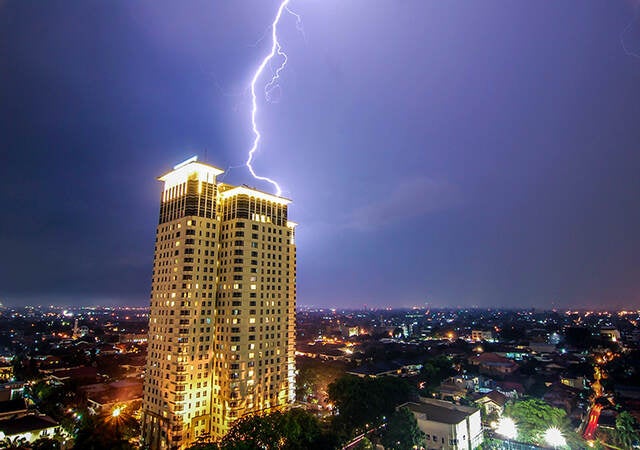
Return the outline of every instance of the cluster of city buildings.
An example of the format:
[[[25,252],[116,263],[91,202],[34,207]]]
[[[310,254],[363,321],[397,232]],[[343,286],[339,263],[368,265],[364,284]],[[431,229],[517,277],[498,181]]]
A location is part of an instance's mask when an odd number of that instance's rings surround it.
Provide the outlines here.
[[[191,158],[158,179],[163,183],[156,237],[149,308],[0,308],[0,437],[20,437],[32,442],[41,436],[70,435],[59,426],[61,417],[77,418],[81,410],[96,415],[125,410],[141,422],[141,445],[150,449],[182,449],[199,440],[222,438],[239,417],[297,406],[332,409],[318,398],[326,395],[326,382],[322,393],[301,394],[296,389],[296,362],[315,361],[340,373],[363,377],[404,377],[414,382],[422,397],[403,405],[414,414],[429,449],[477,449],[510,402],[530,395],[566,411],[578,429],[594,410],[594,399],[606,396],[599,382],[606,363],[633,349],[640,349],[639,312],[464,310],[422,308],[349,311],[296,308],[296,268],[295,225],[287,216],[290,200],[245,186],[231,186],[217,180],[224,171]],[[62,388],[70,394],[63,410],[46,415],[35,393],[35,381]],[[640,418],[640,388],[622,383],[615,384],[617,402]],[[446,359],[445,376],[437,380],[425,378],[425,366],[438,358]],[[615,420],[614,401],[597,407],[601,427],[611,426]]]
[[[583,432],[595,409],[600,415],[597,425],[604,432],[615,429],[615,420],[620,411],[627,411],[640,420],[639,390],[632,378],[615,373],[603,375],[605,366],[620,358],[625,360],[625,373],[634,374],[640,368],[627,365],[640,348],[637,324],[639,312],[500,310],[432,310],[426,308],[413,308],[404,310],[364,310],[306,309],[299,311],[297,353],[302,360],[320,360],[330,365],[343,367],[346,373],[369,377],[392,376],[420,379],[424,362],[446,356],[451,362],[453,371],[429,391],[429,398],[447,402],[454,408],[473,405],[485,413],[484,427],[491,437],[507,403],[535,397],[549,405],[564,410],[577,431]],[[606,375],[610,391],[601,389],[600,379]],[[433,437],[425,422],[419,420],[424,432]],[[457,439],[452,428],[451,443]],[[445,434],[436,434],[442,440]],[[412,412],[421,410],[414,406]],[[307,400],[316,401],[311,395]]]
[[[340,364],[344,373],[370,377],[393,376],[411,379],[419,377],[425,361],[440,356],[450,358],[454,371],[425,396],[405,406],[412,411],[432,448],[474,448],[490,425],[480,420],[481,412],[495,418],[502,414],[507,403],[530,396],[540,398],[553,406],[564,409],[577,427],[588,416],[595,382],[593,361],[605,363],[636,348],[635,314],[583,313],[543,313],[508,311],[492,312],[483,311],[456,313],[452,311],[304,311],[298,313],[299,331],[295,345],[298,361],[313,359],[327,365]],[[43,308],[39,310],[3,310],[0,319],[3,323],[0,333],[0,430],[5,437],[24,437],[32,441],[43,436],[65,435],[57,419],[38,410],[37,404],[24,395],[30,384],[19,378],[37,373],[40,379],[53,386],[63,386],[79,394],[83,404],[66,405],[70,411],[86,410],[92,414],[104,414],[116,408],[125,408],[143,421],[146,413],[143,385],[154,386],[149,364],[173,358],[151,356],[146,325],[155,316],[144,308],[94,308],[90,310],[60,311]],[[275,405],[266,406],[267,394],[258,412],[290,405],[294,399],[304,406],[305,400],[293,398],[283,358],[279,359],[281,370],[265,371],[266,343],[278,342],[277,324],[283,325],[284,316],[273,315],[274,339],[264,340],[258,327],[253,339],[250,326],[262,326],[263,336],[267,331],[266,318],[249,312],[253,309],[250,302],[245,309],[231,307],[220,323],[219,348],[238,344],[238,356],[225,357],[228,387],[237,389],[237,399],[248,400],[246,386],[251,384],[250,367],[265,380],[284,381]],[[197,372],[198,358],[194,351],[194,360],[177,360],[183,353],[177,353],[176,362],[185,363],[185,382],[184,399],[181,417],[190,411],[197,411],[196,402],[210,399],[197,393],[198,373],[204,373],[199,380],[213,380],[213,372]],[[206,345],[206,331],[202,332],[200,317],[189,316],[189,332],[197,331],[196,335],[180,332],[181,315],[168,309],[158,309],[156,315],[176,319],[177,332],[165,339],[187,338],[188,345]],[[613,393],[619,403],[635,414],[640,412],[637,387],[616,381]],[[603,405],[598,424],[602,429],[615,427],[616,407]],[[246,333],[240,333],[230,330],[244,318],[247,322]],[[583,341],[586,334],[593,340],[589,345],[576,347],[572,335]],[[171,382],[173,374],[181,374],[170,367],[160,378]],[[286,355],[284,347],[274,346],[274,366],[278,355]],[[256,352],[241,352],[242,345],[249,351],[251,343],[255,345]],[[227,426],[234,422],[235,416],[227,414]],[[174,441],[166,447],[187,446],[189,441],[177,445]],[[204,413],[215,424],[215,414]],[[226,412],[240,411],[230,405]],[[473,322],[487,324],[478,328]],[[229,333],[224,334],[228,319]],[[487,322],[488,314],[496,319]]]
[[[39,408],[33,392],[38,379],[49,386],[65,388],[81,395],[83,405],[74,400],[68,406],[74,410],[79,406],[93,405],[95,410],[117,404],[140,403],[142,396],[142,375],[146,361],[146,351],[148,308],[117,307],[62,308],[52,306],[48,307],[0,308],[0,391],[0,438],[32,442],[44,437],[68,441],[71,435],[60,424],[60,417],[54,417]],[[110,385],[129,383],[129,389],[111,389],[112,400],[103,395]]]

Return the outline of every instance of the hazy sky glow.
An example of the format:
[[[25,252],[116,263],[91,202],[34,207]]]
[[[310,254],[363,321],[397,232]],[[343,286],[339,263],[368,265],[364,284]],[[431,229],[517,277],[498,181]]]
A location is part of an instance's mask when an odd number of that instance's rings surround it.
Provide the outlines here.
[[[297,31],[294,17],[282,18],[281,38],[290,59],[274,104],[261,103],[258,119],[264,136],[253,165],[259,173],[275,179],[294,202],[289,216],[298,223],[298,301],[302,305],[401,306],[429,303],[439,306],[640,306],[640,57],[640,23],[634,1],[379,1],[291,0],[291,8],[303,17],[304,35]],[[251,143],[249,83],[256,65],[269,50],[268,27],[279,3],[270,1],[46,1],[0,0],[0,249],[0,300],[13,304],[58,302],[147,304],[160,193],[157,177],[192,154],[223,169],[244,164]],[[225,181],[270,189],[270,185],[253,181],[245,168],[230,169]]]

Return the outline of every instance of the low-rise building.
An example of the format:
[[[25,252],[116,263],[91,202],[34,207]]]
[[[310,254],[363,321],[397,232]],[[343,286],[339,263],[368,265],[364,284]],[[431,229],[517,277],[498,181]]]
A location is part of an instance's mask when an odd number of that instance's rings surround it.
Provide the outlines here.
[[[496,381],[495,384],[495,389],[510,399],[516,399],[522,397],[525,393],[524,387],[521,383],[513,381]]]
[[[483,395],[475,400],[478,406],[484,407],[487,414],[495,413],[499,416],[501,416],[503,412],[508,399],[505,395],[500,392],[496,390],[493,390],[488,393]]]
[[[82,387],[81,390],[85,392],[87,397],[87,406],[92,413],[97,414],[110,411],[117,407],[126,407],[129,413],[133,413],[140,408],[142,400],[142,380],[126,379],[107,384],[96,384]]]
[[[147,343],[148,339],[148,333],[123,333],[119,335],[119,343]]]
[[[0,363],[0,382],[8,382],[13,380],[14,376],[14,368],[12,364],[10,363]]]
[[[556,352],[556,345],[551,343],[543,342],[529,342],[528,347],[533,353],[540,354],[545,354],[552,353]]]
[[[600,335],[602,338],[612,342],[619,342],[621,339],[621,335],[619,330],[613,327],[604,327],[600,329]]]
[[[362,365],[347,371],[348,374],[364,377],[397,376],[401,377],[412,376],[418,374],[422,368],[422,364],[416,361],[407,359],[405,360],[383,361],[378,361],[362,364]]]
[[[377,362],[367,363],[346,372],[349,374],[361,377],[369,377],[392,376],[400,376],[402,373],[402,365],[394,362],[384,361],[379,361]]]
[[[588,389],[588,383],[584,376],[573,375],[567,374],[561,375],[560,382],[564,385],[576,389]]]
[[[483,442],[483,432],[481,423],[480,410],[474,407],[461,406],[448,402],[433,399],[421,398],[418,403],[410,402],[399,406],[408,408],[415,416],[418,426],[425,435],[425,449],[430,450],[472,450],[478,448]]]
[[[16,381],[14,382],[0,384],[0,403],[12,400],[24,398],[23,397],[25,382],[21,381]]]
[[[28,442],[33,442],[41,438],[52,438],[56,433],[59,424],[54,420],[48,416],[44,415],[24,415],[19,417],[0,420],[0,440],[8,439],[12,441],[16,439],[24,438]]]
[[[519,368],[518,364],[511,360],[494,353],[480,353],[482,354],[471,356],[468,361],[473,365],[479,366],[480,373],[491,375],[502,375],[502,376],[510,374],[514,372]]]
[[[28,409],[25,400],[22,398],[16,398],[18,399],[9,400],[0,402],[0,420],[4,419],[13,418],[27,413]]]
[[[437,393],[441,399],[446,399],[449,397],[456,401],[460,400],[460,398],[465,397],[468,393],[476,391],[479,388],[480,380],[478,376],[459,375],[457,376],[451,377],[443,381],[437,389]]]
[[[43,355],[41,356],[37,356],[32,359],[34,364],[41,369],[45,370],[48,369],[60,367],[63,363],[62,358],[52,355]]]
[[[73,383],[78,385],[85,384],[95,383],[98,377],[96,368],[94,367],[78,366],[78,367],[41,371],[46,375],[48,380],[53,384],[60,385],[67,383]]]
[[[484,341],[489,341],[493,340],[493,334],[491,330],[481,330],[475,329],[477,330],[472,330],[471,335],[472,342],[473,341],[477,341],[475,342]]]

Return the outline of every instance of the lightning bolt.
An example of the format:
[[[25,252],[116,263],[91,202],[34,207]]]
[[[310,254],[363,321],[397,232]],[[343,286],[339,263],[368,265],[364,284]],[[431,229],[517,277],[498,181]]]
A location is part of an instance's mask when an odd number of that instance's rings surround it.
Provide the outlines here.
[[[629,56],[640,58],[640,54],[628,48],[625,41],[625,36],[631,29],[636,21],[637,21],[640,9],[640,2],[636,2],[635,9],[633,17],[624,29],[620,32],[619,39],[624,52]]]
[[[281,189],[278,183],[270,178],[258,175],[253,168],[252,164],[255,153],[257,150],[261,139],[261,135],[256,118],[258,110],[258,106],[256,90],[256,86],[265,69],[273,60],[277,56],[282,59],[281,64],[272,73],[272,78],[265,84],[264,91],[265,98],[269,103],[274,101],[273,95],[275,90],[279,89],[279,84],[280,75],[287,63],[288,58],[285,52],[282,51],[282,47],[278,39],[277,29],[284,11],[286,11],[296,17],[298,30],[301,30],[301,20],[300,16],[291,11],[288,6],[290,0],[283,0],[278,7],[277,12],[271,25],[271,47],[270,51],[264,58],[256,70],[252,78],[250,86],[251,98],[252,99],[251,118],[252,131],[254,136],[253,144],[249,151],[247,160],[245,164],[254,178],[270,183],[275,188],[277,196],[281,196]]]

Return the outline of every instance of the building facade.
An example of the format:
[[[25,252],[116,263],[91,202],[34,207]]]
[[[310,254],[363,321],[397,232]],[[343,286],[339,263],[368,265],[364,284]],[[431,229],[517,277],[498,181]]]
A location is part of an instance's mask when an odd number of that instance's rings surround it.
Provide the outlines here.
[[[172,171],[158,179],[164,183],[156,239],[151,296],[147,365],[144,383],[142,436],[143,444],[150,449],[181,449],[203,436],[220,437],[226,434],[233,422],[244,415],[285,407],[295,399],[295,330],[296,274],[295,224],[287,219],[290,200],[243,186],[233,186],[220,183],[216,179],[223,171],[192,158],[174,167]]]
[[[491,330],[481,330],[475,329],[477,330],[472,330],[471,339],[471,340],[476,342],[485,341],[492,341],[493,339],[493,334]]]
[[[425,398],[421,398],[419,403],[409,402],[398,407],[406,407],[414,414],[419,428],[424,434],[424,447],[428,450],[473,450],[479,448],[484,439],[479,408],[462,406],[443,401]]]

